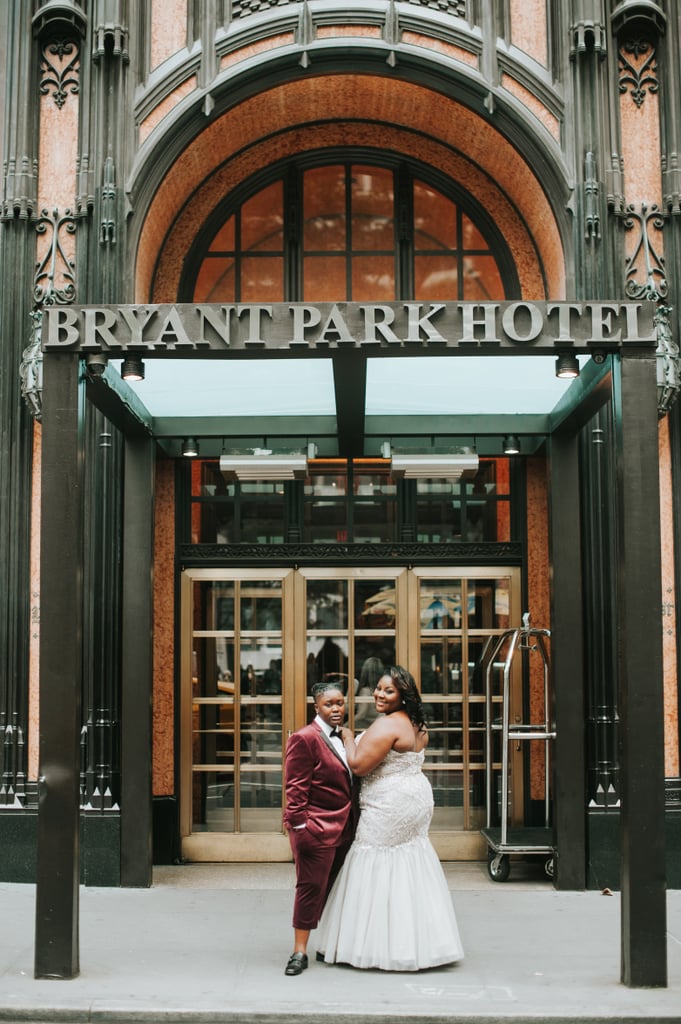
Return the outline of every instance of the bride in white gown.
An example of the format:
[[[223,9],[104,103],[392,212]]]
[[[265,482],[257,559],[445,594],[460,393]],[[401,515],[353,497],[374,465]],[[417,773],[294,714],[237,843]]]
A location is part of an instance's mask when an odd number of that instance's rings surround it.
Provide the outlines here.
[[[360,794],[360,817],[355,839],[326,904],[318,929],[318,959],[366,968],[400,971],[414,971],[463,960],[463,951],[445,875],[427,833],[433,811],[432,788],[422,769],[428,738],[419,692],[409,671],[393,666],[378,682],[373,696],[379,716],[355,742],[351,730],[343,728],[343,741],[350,769],[362,779]]]

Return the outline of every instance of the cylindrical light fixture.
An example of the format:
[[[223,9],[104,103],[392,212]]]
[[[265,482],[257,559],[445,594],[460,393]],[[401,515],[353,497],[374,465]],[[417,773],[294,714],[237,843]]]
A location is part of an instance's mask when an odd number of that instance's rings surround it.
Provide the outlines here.
[[[557,378],[564,379],[572,379],[578,377],[580,373],[579,363],[576,356],[571,352],[563,352],[558,355],[555,366],[555,374]]]
[[[183,440],[181,452],[182,456],[189,458],[196,457],[199,455],[199,445],[196,439],[189,437]]]
[[[131,382],[138,382],[144,380],[145,373],[143,360],[135,356],[127,356],[122,364],[121,371],[121,377],[125,380]]]
[[[507,455],[520,454],[520,443],[518,437],[515,435],[506,435],[503,440],[503,453]]]
[[[105,372],[107,364],[107,356],[101,353],[88,353],[86,356],[86,367],[88,374],[92,377],[97,377],[102,376]]]

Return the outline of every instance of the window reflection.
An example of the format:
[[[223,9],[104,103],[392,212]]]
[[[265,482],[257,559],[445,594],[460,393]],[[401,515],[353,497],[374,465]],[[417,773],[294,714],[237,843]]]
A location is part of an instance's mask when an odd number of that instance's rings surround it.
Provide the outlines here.
[[[417,179],[413,187],[414,223],[414,247],[415,251],[439,249],[455,249],[457,245],[457,221],[455,204],[440,192]]]
[[[280,828],[281,800],[283,638],[282,633],[282,584],[280,580],[195,581],[193,589],[192,686],[192,818],[194,831],[230,831],[277,832]]]
[[[303,175],[303,243],[305,251],[316,251],[344,250],[346,246],[346,226],[345,169],[343,165],[336,165],[310,169]]]
[[[472,829],[481,827],[484,801],[487,670],[490,666],[491,698],[498,706],[501,692],[503,664],[489,665],[489,659],[510,620],[511,578],[421,578],[419,587],[420,627],[420,684],[430,735],[425,766],[434,783],[436,811],[433,822],[433,830],[460,827]],[[494,757],[500,756],[500,746],[495,738]]]
[[[302,169],[300,176],[289,173],[245,199],[236,209],[231,209],[205,249],[190,263],[198,268],[190,289],[194,301],[393,301],[399,297],[428,301],[504,299],[507,290],[486,231],[453,197],[404,170],[350,161]],[[401,215],[399,239],[395,229],[395,209],[414,211],[409,221]],[[285,238],[296,242],[287,253]],[[287,217],[290,223],[290,235],[284,225]]]
[[[263,189],[241,206],[241,248],[245,251],[283,251],[283,184],[281,180]]]

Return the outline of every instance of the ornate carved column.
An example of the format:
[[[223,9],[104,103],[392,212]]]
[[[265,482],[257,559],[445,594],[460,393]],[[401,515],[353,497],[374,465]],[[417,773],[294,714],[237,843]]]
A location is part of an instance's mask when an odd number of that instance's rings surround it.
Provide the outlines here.
[[[78,923],[80,866],[79,774],[78,740],[81,720],[82,638],[82,470],[81,447],[82,392],[78,377],[78,360],[69,358],[51,359],[42,392],[25,389],[25,397],[39,417],[45,411],[43,444],[34,461],[41,466],[42,501],[40,565],[40,589],[46,612],[40,631],[39,662],[40,763],[37,855],[35,977],[70,978],[79,973]],[[81,52],[86,30],[85,14],[73,0],[53,0],[39,6],[32,23],[39,57],[39,137],[36,269],[33,287],[33,336],[24,360],[24,383],[38,381],[41,370],[36,343],[44,308],[72,302],[76,296],[76,173],[80,116]],[[53,656],[60,636],[59,659]]]
[[[19,809],[27,803],[27,770],[29,643],[31,632],[31,589],[29,581],[30,526],[33,422],[21,398],[20,369],[24,339],[29,335],[33,267],[35,258],[35,232],[31,221],[37,202],[37,146],[34,127],[35,104],[24,101],[36,92],[36,70],[31,34],[30,5],[14,0],[3,5],[0,23],[6,42],[6,105],[0,236],[0,302],[3,312],[0,322],[0,503],[2,519],[0,534],[0,809]]]
[[[612,248],[612,239],[607,227],[608,172],[612,160],[611,127],[608,98],[608,45],[604,0],[572,0],[570,32],[575,145],[574,150],[575,167],[574,224],[576,290],[579,295],[592,297],[610,294],[609,280],[611,260],[607,251]]]

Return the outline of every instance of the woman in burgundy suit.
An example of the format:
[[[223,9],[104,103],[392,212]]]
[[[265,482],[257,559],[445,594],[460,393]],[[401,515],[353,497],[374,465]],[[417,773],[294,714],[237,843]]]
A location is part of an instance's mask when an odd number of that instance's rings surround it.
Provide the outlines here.
[[[315,720],[289,737],[285,755],[286,803],[283,821],[288,832],[296,868],[296,886],[293,911],[294,949],[285,969],[286,975],[298,975],[308,966],[307,947],[310,931],[316,927],[332,884],[342,864],[353,837],[354,826],[352,774],[349,769],[340,732],[345,716],[345,696],[336,683],[321,682],[312,687],[316,713]]]

